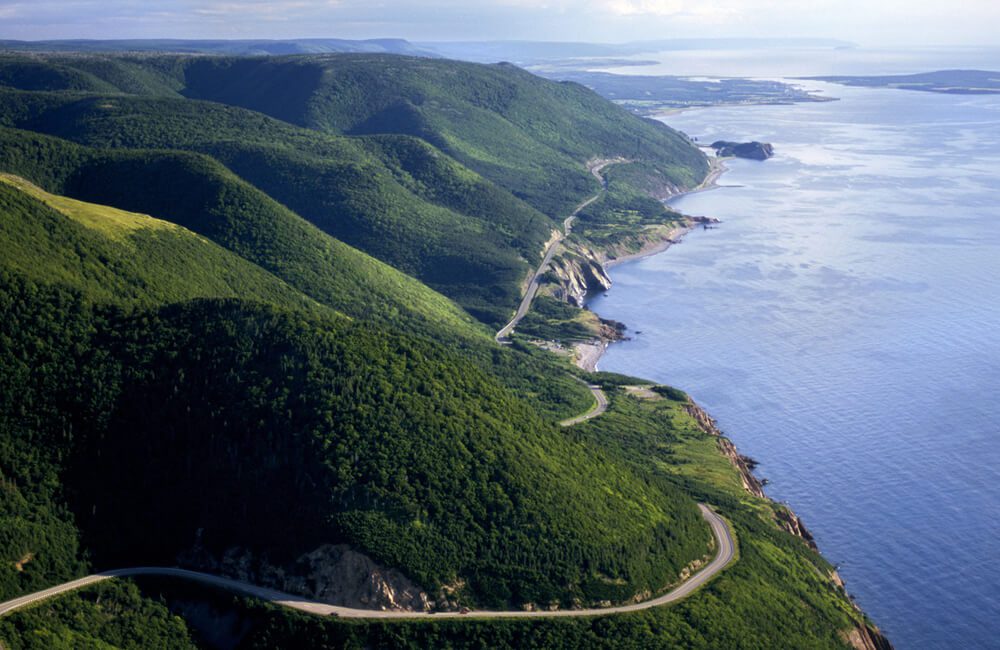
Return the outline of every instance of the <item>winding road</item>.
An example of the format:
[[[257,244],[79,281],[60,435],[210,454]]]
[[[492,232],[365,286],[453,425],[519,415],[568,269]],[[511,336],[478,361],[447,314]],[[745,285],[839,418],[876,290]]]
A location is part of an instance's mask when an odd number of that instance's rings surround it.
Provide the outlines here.
[[[326,604],[276,590],[218,576],[176,568],[156,567],[142,567],[114,570],[92,575],[0,603],[0,616],[55,596],[112,578],[142,576],[165,576],[185,579],[236,592],[290,608],[319,615],[330,615],[355,619],[429,619],[452,618],[522,618],[599,616],[644,610],[674,602],[684,598],[709,581],[735,559],[735,545],[728,526],[722,518],[704,504],[698,504],[703,516],[711,526],[718,550],[712,561],[677,587],[658,597],[638,603],[613,607],[548,611],[510,611],[476,610],[465,613],[457,612],[424,613],[420,612],[368,610]]]
[[[557,232],[546,248],[541,262],[533,275],[513,318],[496,333],[495,338],[497,342],[502,343],[506,340],[519,322],[526,314],[537,292],[541,278],[550,263],[558,245],[571,234],[572,224],[579,212],[597,200],[607,190],[607,182],[600,172],[607,166],[629,161],[622,158],[596,160],[588,165],[588,170],[601,184],[601,189],[594,195],[579,204],[563,222],[563,233]]]
[[[572,426],[596,417],[602,414],[607,410],[609,403],[606,395],[599,386],[591,384],[586,384],[595,398],[596,402],[595,406],[588,411],[580,415],[561,421],[560,425],[564,427]]]

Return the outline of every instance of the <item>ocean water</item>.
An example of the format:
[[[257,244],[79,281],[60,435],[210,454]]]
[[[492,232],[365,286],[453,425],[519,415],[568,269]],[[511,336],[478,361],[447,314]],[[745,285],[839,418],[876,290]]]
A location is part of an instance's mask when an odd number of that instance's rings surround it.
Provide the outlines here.
[[[1000,648],[1000,97],[971,97],[814,84],[842,101],[821,104],[711,108],[664,117],[665,122],[705,141],[758,139],[774,143],[776,156],[767,162],[732,161],[717,190],[677,198],[672,205],[687,214],[717,216],[725,222],[716,230],[698,230],[664,253],[612,269],[613,290],[589,303],[598,314],[628,323],[635,339],[612,346],[598,367],[656,379],[686,389],[713,414],[742,451],[760,461],[758,474],[769,479],[768,494],[791,505],[815,535],[825,556],[838,565],[850,591],[899,648]]]
[[[743,49],[691,49],[639,54],[623,58],[637,63],[658,61],[652,64],[594,68],[607,72],[637,75],[688,75],[762,77],[784,76],[869,75],[908,74],[947,69],[970,69],[997,70],[1000,65],[1000,48],[996,47],[865,47],[836,48],[799,46]]]

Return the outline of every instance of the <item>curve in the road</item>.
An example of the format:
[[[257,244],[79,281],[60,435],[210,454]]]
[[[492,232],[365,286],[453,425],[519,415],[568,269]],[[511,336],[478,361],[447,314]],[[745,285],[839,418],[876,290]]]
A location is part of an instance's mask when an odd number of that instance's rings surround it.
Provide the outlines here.
[[[181,578],[255,597],[282,606],[319,615],[333,615],[346,618],[363,619],[428,619],[451,618],[519,618],[599,616],[638,611],[671,603],[684,598],[709,581],[735,559],[735,546],[728,526],[722,518],[704,504],[698,504],[702,514],[711,526],[718,550],[715,557],[711,562],[674,589],[656,598],[642,602],[614,607],[548,611],[502,611],[478,610],[465,613],[459,612],[424,613],[420,612],[364,610],[327,604],[272,589],[213,575],[176,568],[144,567],[115,570],[103,572],[0,603],[0,616],[46,599],[99,582],[113,578],[151,575]]]
[[[579,204],[569,216],[563,221],[563,232],[557,232],[546,248],[541,262],[534,273],[522,299],[512,319],[498,331],[495,337],[496,341],[501,343],[506,340],[520,321],[526,314],[537,292],[541,278],[550,263],[558,245],[571,233],[572,224],[579,212],[594,202],[606,191],[607,183],[601,172],[607,166],[629,161],[617,158],[606,160],[599,160],[588,166],[589,170],[601,184],[601,188],[596,194]]]
[[[596,417],[602,414],[607,410],[609,403],[606,395],[600,387],[592,384],[587,384],[596,401],[595,405],[588,411],[580,415],[561,421],[560,425],[564,427],[572,426]]]

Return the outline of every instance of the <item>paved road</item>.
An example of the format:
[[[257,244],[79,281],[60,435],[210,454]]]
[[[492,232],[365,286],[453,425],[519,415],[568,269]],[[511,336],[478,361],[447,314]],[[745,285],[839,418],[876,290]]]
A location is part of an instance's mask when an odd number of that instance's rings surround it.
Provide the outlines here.
[[[617,607],[548,611],[504,611],[476,610],[463,614],[459,612],[444,612],[433,614],[415,612],[365,610],[325,604],[275,590],[217,576],[177,568],[145,567],[115,570],[89,576],[1,603],[0,616],[45,599],[112,578],[151,575],[181,578],[259,598],[275,604],[310,613],[360,619],[429,619],[452,618],[518,618],[598,616],[643,610],[677,601],[689,595],[707,582],[735,559],[735,547],[729,529],[724,520],[703,504],[699,504],[702,514],[711,526],[719,550],[711,562],[679,586],[661,596],[647,601]]]
[[[585,413],[562,421],[559,424],[564,427],[575,425],[603,414],[607,409],[609,403],[606,395],[600,387],[596,385],[588,384],[588,387],[595,398],[596,402],[595,406]]]
[[[543,259],[533,275],[526,291],[512,319],[503,327],[495,335],[496,342],[504,342],[527,312],[537,292],[541,277],[545,272],[553,257],[558,245],[571,233],[572,224],[579,212],[598,199],[606,190],[608,184],[600,172],[609,165],[628,161],[622,159],[612,159],[608,160],[600,160],[588,166],[589,171],[601,182],[601,191],[579,204],[570,215],[563,221],[563,233],[556,233],[543,254]]]

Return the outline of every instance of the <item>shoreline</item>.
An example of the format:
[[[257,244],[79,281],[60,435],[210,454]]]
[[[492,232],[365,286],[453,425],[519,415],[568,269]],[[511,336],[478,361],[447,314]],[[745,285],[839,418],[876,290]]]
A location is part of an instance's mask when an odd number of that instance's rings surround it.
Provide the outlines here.
[[[641,249],[637,252],[600,262],[605,270],[627,262],[633,262],[662,253],[681,240],[696,227],[695,218],[684,215],[688,223],[671,229],[664,239]],[[600,360],[614,340],[595,339],[590,341],[573,344],[573,363],[583,370],[597,373]],[[718,181],[729,169],[725,164],[725,159],[709,157],[710,169],[702,182],[693,189],[673,194],[663,201],[665,203],[684,196],[716,189],[720,187]]]
[[[776,506],[775,516],[778,527],[799,538],[818,554],[823,555],[815,539],[803,522],[789,505],[778,502],[764,491],[765,484],[754,474],[755,460],[741,454],[736,446],[718,427],[715,419],[689,396],[687,410],[702,430],[716,438],[719,452],[728,459],[739,475],[743,488],[748,494],[765,500]],[[866,622],[853,629],[844,640],[857,650],[893,650],[893,645],[867,616],[847,590],[835,567],[827,578],[842,591],[854,608],[864,616]],[[602,263],[605,269],[626,262],[639,260],[665,251],[687,233],[694,229],[697,218],[684,215],[689,225],[670,231],[668,238],[632,254]],[[587,372],[598,372],[598,365],[608,348],[616,340],[599,339],[573,345],[573,363]],[[719,188],[717,181],[728,169],[723,160],[712,156],[710,171],[700,185],[691,190],[674,194],[665,201],[683,196]]]

